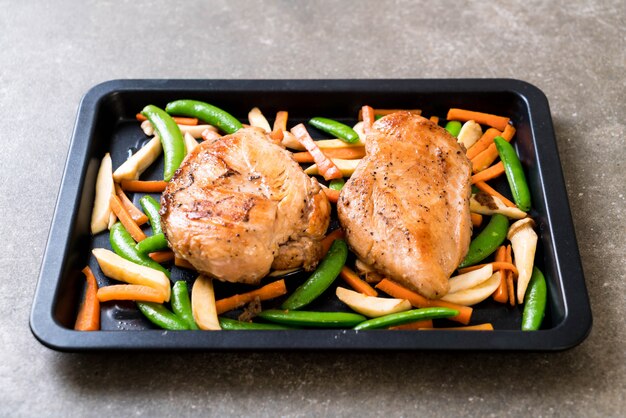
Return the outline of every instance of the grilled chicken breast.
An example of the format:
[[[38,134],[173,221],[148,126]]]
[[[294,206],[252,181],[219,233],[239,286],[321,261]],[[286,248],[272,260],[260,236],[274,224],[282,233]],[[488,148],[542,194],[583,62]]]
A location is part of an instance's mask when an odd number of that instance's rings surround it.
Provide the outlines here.
[[[262,130],[255,128],[247,128],[215,140],[202,143],[187,156],[162,195],[161,217],[165,234],[176,256],[187,260],[200,272],[224,281],[255,284],[273,268],[279,270],[303,266],[307,270],[313,269],[321,257],[320,241],[324,236],[330,220],[330,206],[328,200],[315,179],[309,178],[286,150],[270,141]]]
[[[438,298],[446,294],[449,288],[448,279],[468,251],[472,230],[469,209],[471,165],[462,148],[447,131],[426,119],[408,112],[398,112],[378,120],[366,142],[366,155],[342,190],[337,206],[340,221],[345,230],[348,243],[359,258],[378,272],[430,298]]]

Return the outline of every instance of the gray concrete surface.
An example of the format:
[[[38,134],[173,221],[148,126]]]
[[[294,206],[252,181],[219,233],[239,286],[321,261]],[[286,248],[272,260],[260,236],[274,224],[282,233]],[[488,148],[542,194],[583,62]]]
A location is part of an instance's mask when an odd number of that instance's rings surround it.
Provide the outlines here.
[[[625,122],[626,10],[624,1],[540,1],[452,2],[208,1],[178,2],[112,1],[60,2],[0,0],[0,202],[2,247],[0,264],[0,416],[189,416],[193,415],[310,416],[621,416],[626,413],[625,294],[626,251],[624,149]],[[94,84],[113,78],[345,78],[446,77],[509,77],[523,79],[540,87],[550,99],[565,177],[595,319],[592,333],[584,343],[568,352],[543,354],[443,353],[359,354],[337,353],[61,354],[40,346],[28,329],[29,311],[80,96]]]

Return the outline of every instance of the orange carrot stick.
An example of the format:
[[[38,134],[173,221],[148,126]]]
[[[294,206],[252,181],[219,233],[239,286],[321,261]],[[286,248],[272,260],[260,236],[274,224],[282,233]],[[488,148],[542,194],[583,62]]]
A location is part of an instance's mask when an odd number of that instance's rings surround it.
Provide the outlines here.
[[[516,205],[508,199],[494,189],[486,183],[484,182],[478,182],[474,184],[478,189],[490,195],[497,197],[502,200],[503,203],[507,206],[512,207],[516,207]]]
[[[510,119],[509,118],[481,112],[477,112],[455,108],[451,108],[447,115],[447,120],[456,120],[465,122],[466,121],[473,120],[477,123],[490,126],[499,129],[501,132],[508,124]]]
[[[159,263],[162,263],[174,260],[175,257],[173,251],[169,250],[165,250],[163,251],[153,252],[148,254],[151,259]]]
[[[174,256],[174,262],[175,266],[188,269],[195,270],[195,267],[185,259]]]
[[[287,128],[288,112],[286,111],[278,111],[273,126],[273,130],[279,130],[283,131],[288,129]]]
[[[133,204],[118,184],[115,184],[115,191],[123,206],[127,210],[131,217],[138,225],[142,225],[148,222],[148,217],[139,209]]]
[[[470,160],[477,156],[478,154],[487,149],[490,145],[494,143],[494,137],[501,136],[502,132],[494,128],[490,128],[484,132],[480,139],[469,148],[466,153],[467,156]]]
[[[432,328],[432,330],[440,330],[444,331],[448,330],[471,331],[493,331],[494,329],[492,324],[490,323],[483,323],[485,324],[480,324],[476,325],[459,327],[435,328]],[[425,329],[429,330],[428,328]]]
[[[98,287],[95,277],[90,269],[87,265],[82,271],[86,277],[86,285],[87,285],[83,302],[80,307],[74,327],[75,330],[82,331],[94,331],[100,329],[100,304],[97,297]]]
[[[321,242],[322,248],[322,254],[325,255],[329,250],[333,242],[337,239],[343,239],[345,236],[345,232],[340,228],[336,229],[329,233],[323,238]]]
[[[421,115],[421,109],[374,109],[374,115],[377,116],[386,116],[386,115],[402,111],[406,111],[417,115]],[[361,110],[360,108],[358,118],[359,121],[363,120],[362,108]]]
[[[323,151],[327,158],[353,159],[359,159],[365,156],[365,147],[347,147],[345,148],[330,148]],[[297,152],[292,154],[294,160],[300,163],[311,163],[315,162],[313,156],[309,152],[305,151],[303,152]]]
[[[325,187],[322,188],[322,189],[326,196],[329,202],[333,203],[337,203],[340,193],[340,192],[341,191],[332,189]]]
[[[163,181],[150,181],[128,180],[122,180],[121,185],[122,189],[126,191],[133,192],[158,193],[163,192],[167,186],[167,182]]]
[[[431,116],[430,119],[433,123],[438,124],[439,122],[439,117],[435,116]]]
[[[481,214],[474,213],[470,213],[472,225],[475,227],[479,227],[481,225],[483,218]]]
[[[104,302],[114,300],[129,300],[149,302],[163,303],[165,299],[164,293],[151,287],[142,285],[136,285],[125,284],[121,285],[115,285],[103,287],[98,290],[97,295],[99,302]]]
[[[407,299],[415,308],[438,307],[446,307],[457,310],[459,311],[459,315],[449,318],[450,319],[467,325],[470,321],[473,310],[471,307],[464,306],[440,300],[436,300],[428,299],[388,279],[384,279],[376,285],[376,288],[396,298]]]
[[[378,294],[375,289],[371,287],[368,283],[363,280],[352,270],[345,266],[341,269],[340,275],[345,282],[349,285],[356,291],[365,295],[370,296],[377,296]]]
[[[363,121],[363,132],[366,134],[370,133],[375,120],[374,110],[372,107],[368,106],[363,106],[361,109],[361,113]]]
[[[496,145],[492,142],[486,149],[482,151],[471,159],[474,174],[487,169],[499,156]],[[504,138],[508,142],[510,142],[515,132],[515,128],[507,124],[507,127],[500,136]]]
[[[493,294],[492,296],[495,301],[502,303],[506,303],[509,299],[508,295],[508,291],[505,274],[508,273],[503,269],[497,269],[500,271],[501,277],[500,285]],[[506,262],[506,248],[504,245],[499,247],[496,253],[495,260],[497,262]]]
[[[285,284],[284,279],[282,279],[268,284],[258,289],[246,293],[233,295],[233,296],[219,300],[215,302],[217,313],[218,315],[225,312],[238,308],[252,301],[258,297],[261,301],[275,298],[286,294],[287,290]]]
[[[405,324],[390,327],[387,329],[394,330],[415,330],[428,329],[433,328],[433,320],[420,320],[422,321],[417,321]]]
[[[199,122],[197,118],[181,117],[172,117],[172,118],[177,124],[182,125],[187,125],[194,126],[198,125],[198,121]],[[143,121],[147,120],[147,118],[141,114],[139,112],[136,116],[137,121]]]
[[[515,292],[513,280],[513,273],[509,271],[506,274],[506,278],[509,296],[509,303],[511,306],[515,306],[516,302]],[[507,245],[506,254],[507,262],[512,263],[512,252],[511,245]]]
[[[120,221],[133,238],[135,241],[139,242],[146,238],[146,236],[138,225],[133,220],[130,215],[123,206],[119,198],[115,195],[110,197],[110,202],[111,208]]]
[[[307,150],[313,157],[314,160],[317,165],[319,172],[326,180],[329,180],[343,177],[342,173],[334,163],[320,149],[310,135],[303,124],[298,124],[290,130],[297,139]]]
[[[505,172],[504,167],[501,161],[479,172],[471,177],[472,184],[479,182],[484,182],[498,177]]]
[[[494,262],[476,265],[460,269],[459,268],[457,273],[462,274],[476,270],[477,270],[489,264],[493,265],[492,266],[494,271],[499,270],[508,270],[512,272],[516,276],[518,275],[518,271],[514,264],[510,262],[500,261],[494,261]]]

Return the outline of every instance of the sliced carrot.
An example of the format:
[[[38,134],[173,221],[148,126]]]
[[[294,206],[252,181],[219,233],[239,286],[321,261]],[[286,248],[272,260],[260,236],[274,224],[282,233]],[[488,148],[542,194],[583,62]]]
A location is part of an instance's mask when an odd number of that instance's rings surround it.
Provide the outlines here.
[[[471,177],[472,184],[479,182],[484,182],[498,177],[505,172],[503,163],[501,161],[479,172]]]
[[[115,184],[115,192],[124,207],[128,212],[133,220],[138,224],[136,225],[142,225],[148,222],[148,217],[138,208],[133,204],[127,196],[119,185],[120,184]]]
[[[420,320],[422,321],[417,321],[401,325],[393,326],[388,328],[388,329],[393,330],[415,330],[428,329],[433,328],[433,321],[431,320]]]
[[[479,140],[475,143],[468,149],[466,153],[467,157],[471,160],[494,143],[494,137],[501,136],[502,132],[494,128],[490,128],[485,131]]]
[[[298,124],[290,130],[298,140],[307,150],[313,157],[314,160],[317,165],[319,172],[326,180],[329,180],[344,177],[339,169],[320,149],[310,135],[303,124]]]
[[[275,120],[273,126],[273,130],[283,130],[281,131],[287,130],[288,111],[280,111],[278,112],[277,112]]]
[[[325,255],[329,250],[333,242],[337,239],[342,239],[345,237],[345,233],[343,229],[339,228],[340,229],[336,229],[329,233],[323,238],[321,242],[322,248],[322,254]]]
[[[477,123],[490,126],[498,129],[501,131],[506,128],[511,118],[480,112],[478,112],[455,108],[451,108],[448,112],[447,116],[447,120],[456,120],[465,122],[466,121],[473,120]]]
[[[444,331],[448,330],[471,331],[493,331],[494,329],[493,325],[490,323],[483,323],[485,324],[480,324],[476,325],[459,327],[435,328],[432,328],[432,330],[440,330]],[[430,328],[424,328],[428,330]]]
[[[499,156],[495,143],[491,143],[486,149],[471,159],[473,172],[477,173],[486,169],[496,160]],[[513,135],[511,134],[510,129],[505,137],[504,132],[500,136],[504,138],[507,142],[511,141]],[[515,129],[511,127],[512,130],[515,131]],[[507,132],[507,129],[504,130]]]
[[[376,288],[396,298],[407,299],[415,308],[438,307],[446,307],[457,310],[459,311],[459,315],[449,318],[450,319],[467,325],[470,321],[473,310],[471,307],[464,306],[440,300],[428,299],[390,280],[385,278],[376,285]]]
[[[433,123],[438,124],[439,122],[439,117],[435,116],[431,116],[430,119]]]
[[[166,300],[163,292],[148,286],[124,284],[122,285],[115,285],[98,288],[97,297],[100,302],[104,302],[114,300],[129,300],[162,303]]]
[[[370,133],[372,129],[372,125],[373,125],[375,121],[375,117],[374,110],[372,107],[368,106],[363,106],[361,110],[361,114],[363,121],[363,132],[366,134]]]
[[[350,159],[359,159],[365,156],[365,147],[346,147],[344,148],[328,148],[323,151],[325,155],[329,158]],[[315,162],[313,156],[307,151],[303,152],[298,152],[292,154],[295,161],[299,163],[311,163]]]
[[[219,300],[215,302],[218,315],[225,312],[236,309],[252,301],[258,297],[261,301],[275,298],[286,294],[287,290],[284,279],[281,279],[249,292],[241,294],[237,294],[230,297]]]
[[[470,213],[472,225],[475,227],[479,227],[482,223],[483,217],[481,214],[474,213]]]
[[[495,301],[502,303],[506,303],[509,299],[508,295],[508,291],[505,273],[506,275],[507,271],[503,269],[499,269],[501,275],[501,279],[499,287],[495,291],[492,296]],[[496,253],[495,260],[497,262],[506,262],[506,246],[503,245],[499,247]]]
[[[340,275],[345,282],[349,285],[356,291],[365,295],[370,296],[377,296],[378,292],[369,284],[363,280],[352,270],[345,266],[341,269]]]
[[[457,273],[462,274],[476,270],[477,270],[489,264],[491,264],[493,268],[493,271],[500,270],[507,270],[512,272],[516,276],[518,275],[518,271],[514,264],[510,262],[500,261],[494,261],[494,262],[476,265],[460,269],[459,268]]]
[[[280,143],[284,137],[284,131],[279,129],[280,130],[274,130],[269,133],[270,138],[275,142],[278,143]]]
[[[185,259],[174,256],[174,262],[175,266],[188,269],[195,270],[195,267]]]
[[[110,201],[111,208],[120,221],[133,238],[135,241],[139,242],[145,239],[146,236],[141,229],[135,222],[131,217],[127,210],[123,206],[119,198],[115,195],[116,196],[111,196]]]
[[[82,331],[94,331],[100,329],[100,304],[97,296],[98,288],[97,282],[90,268],[87,265],[82,271],[86,278],[86,287],[84,300],[80,307],[74,327],[75,330]]]
[[[163,181],[151,181],[129,180],[122,180],[121,185],[122,189],[126,191],[133,192],[158,193],[163,192],[167,186],[167,182]]]
[[[386,115],[402,111],[406,111],[417,115],[421,115],[421,109],[376,109],[375,107],[374,111],[374,115],[377,116],[386,116]],[[360,108],[358,118],[359,121],[363,120],[362,108],[361,110]]]
[[[322,188],[329,202],[333,203],[337,203],[337,202],[339,198],[340,192],[341,191],[332,189],[325,187]]]
[[[162,263],[174,260],[175,257],[173,251],[169,250],[165,250],[163,251],[153,252],[148,254],[151,259],[159,263]]]
[[[515,292],[513,280],[513,274],[510,270],[506,274],[507,285],[509,296],[509,303],[511,306],[515,306],[516,302]],[[512,263],[512,249],[511,245],[507,245],[506,254],[506,258],[508,263]]]
[[[181,117],[175,117],[177,116],[171,118],[178,124],[181,125],[186,125],[193,126],[198,125],[198,121],[199,122],[197,118]],[[147,118],[141,114],[139,112],[136,116],[137,121],[143,121],[147,120]]]
[[[506,206],[513,207],[517,207],[515,204],[498,192],[486,183],[484,182],[478,182],[474,184],[478,189],[492,196],[498,197]]]

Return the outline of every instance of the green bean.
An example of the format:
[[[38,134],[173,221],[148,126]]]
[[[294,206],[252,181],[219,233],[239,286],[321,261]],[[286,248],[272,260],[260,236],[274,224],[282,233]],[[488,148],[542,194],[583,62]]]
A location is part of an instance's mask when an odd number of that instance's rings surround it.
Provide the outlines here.
[[[330,181],[329,188],[331,189],[340,191],[343,187],[345,184],[345,180],[342,178],[338,179],[334,179]]]
[[[159,211],[160,211],[160,205],[153,197],[149,195],[144,195],[140,200],[140,204],[145,214],[147,215],[154,235],[161,233],[163,233]]]
[[[326,118],[318,117],[310,119],[309,124],[320,130],[325,132],[331,135],[333,135],[347,143],[354,143],[359,141],[359,137],[357,133],[350,127],[344,124],[334,120]]]
[[[443,318],[447,318],[455,316],[459,314],[458,310],[442,307],[432,307],[428,308],[417,309],[401,312],[391,314],[375,318],[362,322],[354,327],[355,330],[365,330],[385,328],[391,326],[399,325],[421,320],[425,320]]]
[[[344,240],[337,239],[333,242],[328,252],[316,270],[307,281],[297,288],[294,292],[281,306],[282,309],[291,310],[295,310],[303,307],[309,304],[324,292],[333,282],[339,274],[346,261],[348,253],[348,249]]]
[[[475,264],[481,261],[493,253],[505,240],[509,225],[508,217],[500,214],[494,214],[491,218],[488,224],[470,244],[469,251],[465,258],[459,266],[459,268],[467,267]]]
[[[240,321],[222,317],[218,317],[220,325],[223,330],[286,330],[293,329],[295,328],[276,324],[263,323],[247,322]]]
[[[153,105],[148,105],[142,110],[141,114],[145,116],[151,123],[156,131],[159,135],[164,155],[164,180],[169,181],[173,176],[175,172],[179,167],[186,154],[185,146],[182,134],[176,122],[163,110]]]
[[[457,121],[450,121],[446,123],[445,129],[453,136],[457,138],[459,134],[462,127],[462,126],[461,122]]]
[[[185,330],[189,329],[186,323],[165,307],[164,305],[151,302],[136,302],[139,309],[149,321],[161,328],[169,330]]]
[[[147,255],[149,253],[163,250],[168,249],[168,243],[163,233],[159,233],[148,237],[136,244],[135,248],[139,253]]]
[[[547,300],[547,286],[543,273],[535,266],[525,295],[525,304],[522,319],[522,330],[525,331],[538,330],[540,327],[544,317]]]
[[[193,117],[197,118],[218,128],[228,134],[232,134],[242,128],[242,124],[234,117],[225,111],[217,107],[204,102],[193,100],[177,100],[167,104],[165,109],[169,114]]]
[[[342,312],[322,312],[300,311],[276,310],[268,310],[260,312],[258,316],[263,319],[281,324],[320,328],[331,328],[352,327],[366,320],[365,316],[359,314]]]
[[[531,198],[530,193],[522,165],[513,146],[501,137],[497,137],[493,140],[504,166],[506,176],[513,195],[514,200],[519,209],[525,212],[529,211],[531,207]]]
[[[175,314],[186,323],[189,329],[194,330],[199,329],[194,319],[187,285],[184,279],[176,282],[172,288],[171,298],[170,303]]]
[[[109,238],[112,249],[118,255],[132,262],[161,271],[166,274],[169,279],[171,272],[147,256],[138,252],[135,248],[135,242],[131,236],[120,222],[116,222],[111,228]]]

